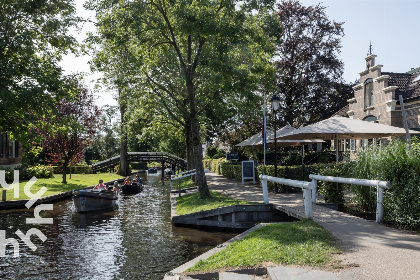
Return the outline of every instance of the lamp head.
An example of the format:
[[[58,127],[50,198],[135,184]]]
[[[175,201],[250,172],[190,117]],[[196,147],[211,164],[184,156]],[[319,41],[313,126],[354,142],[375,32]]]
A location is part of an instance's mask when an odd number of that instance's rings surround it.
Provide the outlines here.
[[[276,111],[279,109],[280,98],[275,94],[274,94],[271,99],[271,102],[272,108],[275,112]]]

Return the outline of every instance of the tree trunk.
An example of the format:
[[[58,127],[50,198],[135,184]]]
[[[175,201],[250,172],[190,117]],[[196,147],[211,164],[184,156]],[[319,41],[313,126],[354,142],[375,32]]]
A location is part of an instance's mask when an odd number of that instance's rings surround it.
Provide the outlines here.
[[[191,170],[195,168],[195,161],[194,157],[192,136],[191,129],[191,122],[190,120],[186,120],[185,134],[186,148],[186,154],[187,166],[187,170]]]
[[[121,145],[120,158],[120,162],[119,175],[124,176],[128,176],[130,172],[129,171],[128,153],[126,127],[124,117],[126,109],[126,105],[124,101],[122,101],[121,91],[119,94],[119,101],[121,120]]]
[[[187,88],[189,99],[190,104],[191,120],[191,130],[193,149],[193,157],[195,161],[196,176],[195,180],[198,188],[199,193],[201,198],[209,197],[210,195],[205,175],[203,163],[202,151],[202,147],[200,133],[200,128],[198,116],[195,101],[194,90],[193,86],[192,79],[187,79]]]
[[[63,165],[62,181],[63,184],[67,184],[66,177],[67,173],[66,170],[68,166],[68,163],[66,162],[64,162]]]

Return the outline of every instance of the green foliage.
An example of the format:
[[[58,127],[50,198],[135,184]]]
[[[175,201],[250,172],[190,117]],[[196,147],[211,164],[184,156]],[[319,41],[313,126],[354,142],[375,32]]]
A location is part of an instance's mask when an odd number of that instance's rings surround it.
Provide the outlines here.
[[[225,150],[221,149],[216,148],[218,147],[213,146],[209,146],[207,149],[206,157],[213,159],[217,159],[226,157],[226,153]]]
[[[220,166],[220,174],[228,178],[233,179],[240,181],[242,180],[242,165],[238,164],[234,164],[226,162],[222,162],[219,166]]]
[[[68,166],[66,170],[66,173],[69,174],[92,174],[92,170],[91,166],[86,166],[88,165],[81,166],[77,165],[75,166]],[[63,169],[63,167],[61,166],[52,166],[54,173],[54,174],[61,173],[62,173]]]
[[[393,223],[398,227],[419,230],[420,228],[420,185],[419,181],[420,167],[420,154],[416,151],[419,144],[417,139],[413,139],[413,151],[410,150],[407,144],[398,139],[393,139],[388,145],[380,147],[376,146],[370,146],[358,152],[358,160],[352,166],[351,174],[356,177],[361,178],[383,180],[391,182],[391,189],[385,191],[385,206],[384,220],[388,222]],[[377,198],[373,193],[377,190],[373,190],[366,193],[366,191],[356,193],[359,202],[369,209],[374,209],[373,205]],[[364,202],[365,200],[370,202]]]
[[[319,193],[324,195],[324,198],[327,203],[334,203],[340,205],[344,204],[344,195],[345,185],[337,183],[318,181],[318,185]],[[348,174],[347,169],[348,171],[348,165],[343,163],[339,163],[341,164],[331,165],[327,166],[321,170],[320,170],[319,174],[326,176],[342,177],[347,176],[344,174]]]
[[[50,166],[38,165],[37,165],[29,167],[23,166],[21,166],[15,170],[19,170],[19,179],[22,180],[28,180],[32,178],[33,177],[35,177],[39,179],[44,178],[49,178],[53,177],[54,173],[53,172],[53,168]],[[5,178],[6,182],[12,182],[14,179],[14,170],[9,168],[0,168],[0,170],[5,170]]]
[[[303,167],[302,165],[290,166],[277,166],[277,177],[295,180],[304,181],[309,181],[309,174],[318,174],[325,168],[326,164],[315,164],[311,165],[306,165]],[[274,167],[273,165],[257,165],[258,180],[259,179],[259,175],[264,174],[264,175],[275,176]],[[284,185],[278,184],[278,189],[280,192],[284,192],[289,188]],[[268,188],[274,191],[274,183],[268,181]]]
[[[178,215],[183,215],[196,212],[234,205],[241,204],[256,204],[251,202],[241,200],[233,199],[214,191],[210,191],[211,197],[201,198],[199,193],[194,193],[185,195],[177,198],[176,211]]]
[[[197,264],[187,271],[204,271],[218,269],[224,269],[236,267],[253,267],[268,262],[278,264],[319,266],[325,265],[333,262],[333,254],[337,254],[341,251],[334,245],[332,236],[320,226],[314,222],[307,220],[290,223],[274,224],[268,225],[254,231],[240,240],[236,241],[223,250],[204,260],[200,260]]]
[[[72,0],[40,1],[14,0],[14,1],[1,1],[0,24],[0,124],[0,131],[9,131],[18,139],[24,139],[29,137],[28,133],[33,126],[43,123],[38,121],[40,117],[51,115],[58,101],[75,93],[74,88],[74,77],[65,77],[58,63],[64,53],[75,49],[76,41],[69,33],[69,29],[75,26],[79,20],[75,15],[75,8]]]

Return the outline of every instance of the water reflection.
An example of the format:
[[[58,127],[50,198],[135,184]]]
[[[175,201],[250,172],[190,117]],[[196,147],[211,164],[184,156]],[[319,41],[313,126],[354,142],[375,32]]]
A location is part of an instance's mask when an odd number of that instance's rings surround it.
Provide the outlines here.
[[[139,194],[120,197],[118,209],[105,213],[88,213],[82,214],[74,212],[72,201],[68,200],[54,204],[54,211],[42,211],[43,217],[53,217],[55,222],[51,225],[25,225],[26,218],[33,217],[33,210],[26,209],[0,212],[0,230],[6,230],[6,238],[18,238],[14,233],[18,228],[25,233],[31,228],[35,227],[42,231],[48,238],[44,243],[34,236],[31,239],[38,248],[34,253],[21,241],[20,258],[12,258],[12,247],[8,246],[7,258],[0,258],[0,279],[157,279],[161,279],[166,272],[232,237],[231,233],[207,232],[199,231],[194,229],[174,227],[170,221],[169,183],[161,181],[159,177],[143,174],[144,190]]]

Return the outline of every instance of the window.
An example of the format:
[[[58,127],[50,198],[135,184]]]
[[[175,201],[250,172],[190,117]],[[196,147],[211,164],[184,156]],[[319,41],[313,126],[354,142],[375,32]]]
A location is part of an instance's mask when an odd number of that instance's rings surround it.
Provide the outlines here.
[[[364,84],[364,92],[365,108],[373,106],[373,80],[370,78],[366,80]]]

